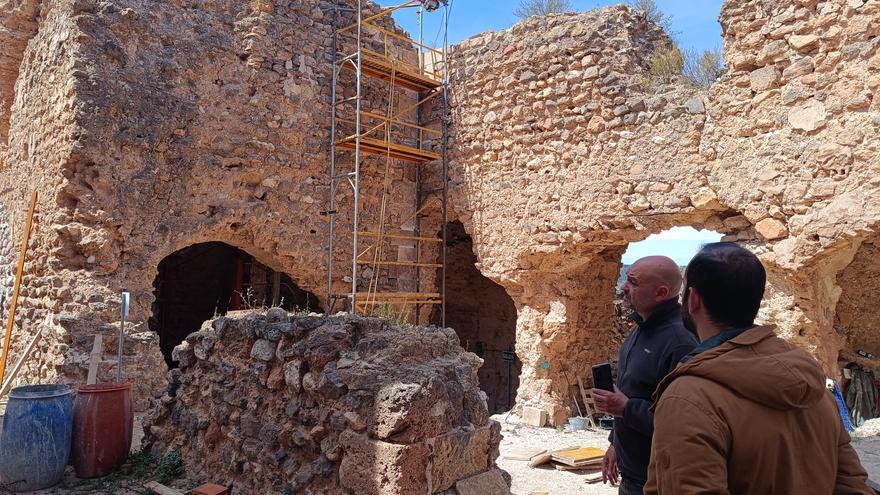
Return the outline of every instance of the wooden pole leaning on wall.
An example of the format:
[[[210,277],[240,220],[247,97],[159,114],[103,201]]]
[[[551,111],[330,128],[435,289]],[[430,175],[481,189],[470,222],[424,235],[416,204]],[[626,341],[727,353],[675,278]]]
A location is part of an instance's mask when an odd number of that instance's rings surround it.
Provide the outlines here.
[[[4,383],[5,373],[15,315],[23,272],[24,264],[32,226],[33,218],[37,200],[37,193],[35,190],[32,194],[19,257],[17,271],[11,303],[8,315],[8,320],[4,342],[2,349],[2,356],[0,356],[0,384]]]

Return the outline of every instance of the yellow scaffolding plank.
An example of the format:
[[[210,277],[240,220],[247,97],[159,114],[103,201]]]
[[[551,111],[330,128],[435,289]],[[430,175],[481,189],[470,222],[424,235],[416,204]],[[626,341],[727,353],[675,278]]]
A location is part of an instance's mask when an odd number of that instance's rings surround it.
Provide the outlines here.
[[[422,150],[414,147],[392,143],[387,141],[361,136],[361,151],[368,154],[382,155],[383,156],[388,155],[392,158],[401,160],[421,163],[438,160],[442,158],[442,154]],[[336,145],[341,148],[354,150],[356,146],[355,140],[356,136],[350,136],[337,141]]]
[[[428,267],[441,268],[443,264],[429,263],[408,262],[388,260],[382,260],[375,262],[372,260],[359,260],[356,262],[360,265],[366,265],[375,264],[389,266],[423,267]]]

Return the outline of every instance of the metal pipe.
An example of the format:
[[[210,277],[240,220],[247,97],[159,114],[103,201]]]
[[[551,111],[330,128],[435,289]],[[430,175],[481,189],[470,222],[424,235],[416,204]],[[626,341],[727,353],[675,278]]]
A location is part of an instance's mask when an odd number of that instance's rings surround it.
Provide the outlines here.
[[[327,215],[328,215],[327,268],[327,296],[326,303],[329,314],[333,309],[333,271],[334,255],[333,248],[335,203],[336,175],[335,169],[336,151],[336,118],[337,108],[336,101],[337,95],[338,73],[339,69],[337,61],[338,47],[336,28],[332,34],[333,67],[331,89],[331,126],[330,135],[329,192]],[[338,5],[334,5],[333,22],[334,29],[338,23]]]
[[[122,372],[123,366],[124,330],[125,319],[129,312],[130,294],[127,290],[121,293],[121,301],[120,316],[121,314],[120,326],[117,349],[117,369],[116,378],[117,382],[121,382],[123,374]]]
[[[444,8],[444,36],[443,59],[444,68],[443,83],[443,105],[442,126],[443,130],[442,153],[442,230],[443,241],[442,245],[441,292],[441,326],[446,327],[446,296],[447,248],[448,234],[447,230],[448,216],[447,202],[448,198],[448,141],[449,137],[448,120],[448,109],[449,105],[448,96],[449,67],[448,58],[448,34],[449,6],[447,3]]]
[[[358,0],[357,25],[357,38],[356,105],[355,154],[354,173],[352,182],[354,207],[353,212],[353,235],[352,268],[351,297],[350,313],[356,314],[358,265],[357,260],[359,221],[359,186],[361,139],[362,75],[362,64],[363,60],[362,51],[362,20],[363,15],[362,0]]]

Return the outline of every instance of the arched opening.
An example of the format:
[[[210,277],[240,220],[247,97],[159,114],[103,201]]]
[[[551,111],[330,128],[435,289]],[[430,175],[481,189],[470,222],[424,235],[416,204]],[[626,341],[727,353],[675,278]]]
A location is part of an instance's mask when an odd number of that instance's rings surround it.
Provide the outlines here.
[[[639,259],[648,256],[658,255],[672,258],[679,266],[683,273],[687,264],[704,244],[719,241],[723,238],[724,234],[709,230],[698,230],[692,227],[674,227],[652,235],[641,241],[630,243],[621,259],[621,269],[617,282],[615,302],[615,322],[611,339],[614,346],[618,349],[634,323],[630,319],[631,311],[624,303],[622,289],[630,267]]]
[[[189,334],[198,330],[204,321],[233,310],[252,309],[270,306],[280,306],[290,311],[306,310],[321,311],[317,296],[299,288],[288,275],[273,270],[257,261],[246,252],[221,242],[208,242],[192,245],[172,253],[159,263],[158,272],[153,284],[156,298],[153,304],[153,312],[149,322],[150,329],[159,335],[162,354],[170,367],[176,366],[171,357],[172,350]]]
[[[482,358],[484,362],[478,373],[481,388],[488,395],[488,410],[493,414],[510,410],[515,402],[522,364],[515,351],[517,311],[513,301],[504,289],[481,274],[475,265],[477,259],[473,252],[473,242],[460,221],[449,222],[447,229],[446,325],[455,330],[463,347]],[[431,319],[433,324],[439,324],[439,313],[435,310]]]

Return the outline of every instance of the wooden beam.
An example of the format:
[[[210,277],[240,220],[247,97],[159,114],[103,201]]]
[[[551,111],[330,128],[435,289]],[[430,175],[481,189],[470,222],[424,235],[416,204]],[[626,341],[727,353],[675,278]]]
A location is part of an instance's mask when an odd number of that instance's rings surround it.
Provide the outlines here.
[[[4,383],[5,373],[14,321],[23,273],[23,269],[28,246],[37,199],[37,193],[35,190],[32,195],[21,247],[19,256],[17,272],[10,309],[9,308],[8,320],[2,353],[0,357],[0,384]]]
[[[95,334],[93,345],[90,355],[89,366],[86,385],[94,385],[97,381],[97,376],[98,366],[103,353],[102,352],[102,334]]]
[[[11,390],[13,382],[23,365],[41,338],[43,329],[41,328],[33,338],[13,368],[7,380],[0,388],[0,397],[4,396]],[[48,316],[47,320],[52,317]]]

